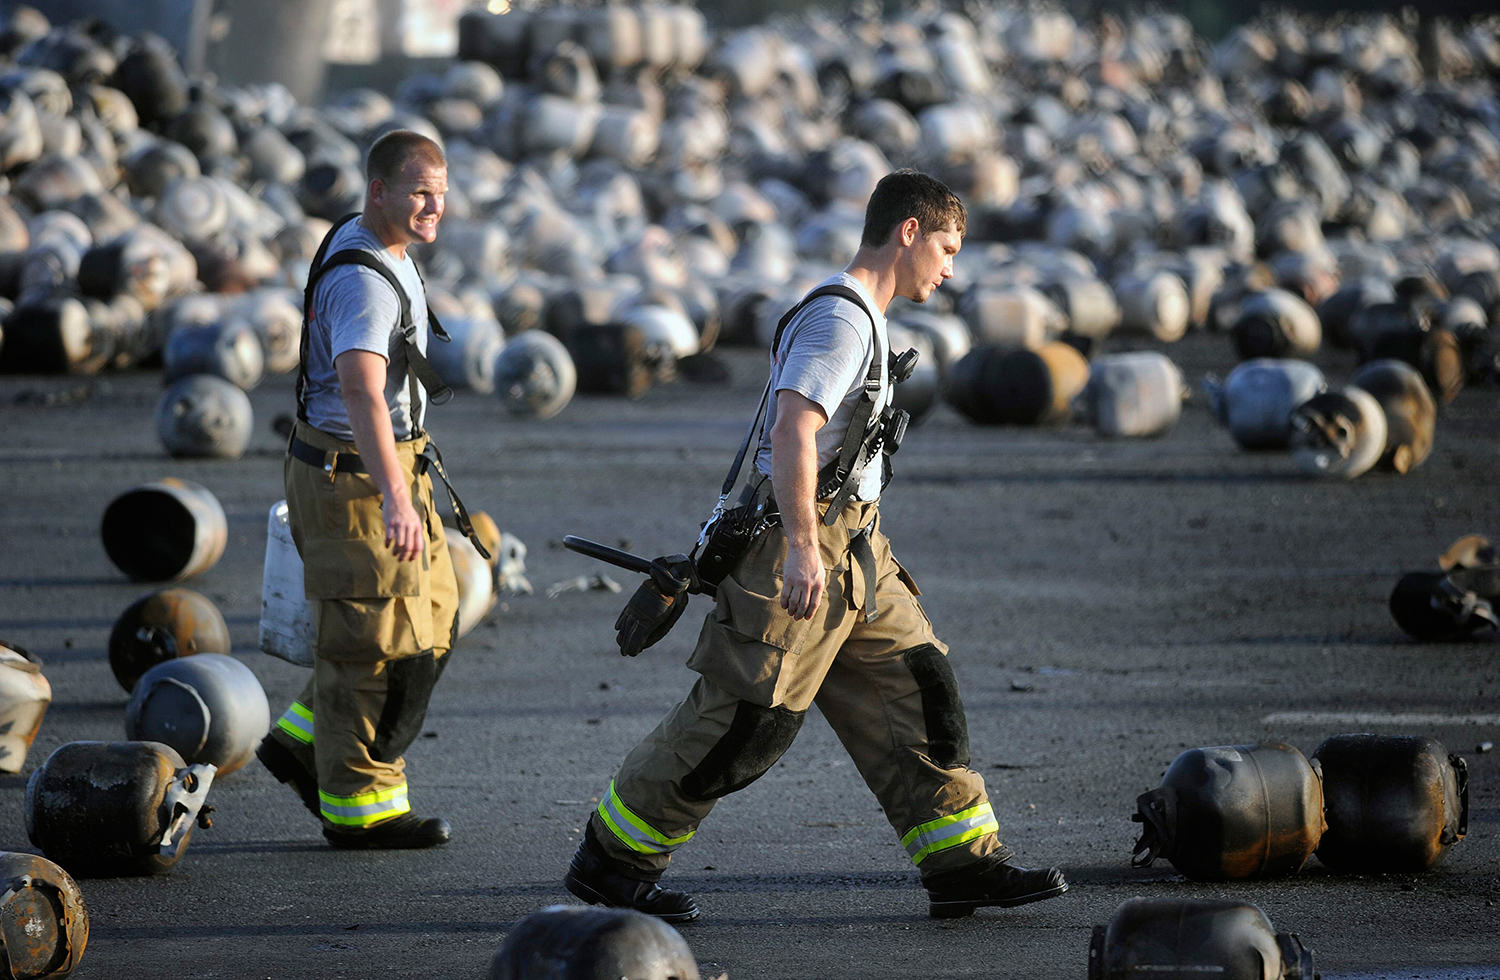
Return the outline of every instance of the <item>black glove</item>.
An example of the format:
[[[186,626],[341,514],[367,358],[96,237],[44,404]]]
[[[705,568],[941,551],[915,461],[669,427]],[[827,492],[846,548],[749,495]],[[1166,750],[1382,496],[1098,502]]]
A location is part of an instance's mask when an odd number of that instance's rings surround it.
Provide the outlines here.
[[[617,643],[623,656],[634,656],[654,644],[667,634],[686,609],[690,588],[696,583],[696,574],[691,561],[684,554],[658,557],[652,561],[649,576],[629,599],[616,620]]]

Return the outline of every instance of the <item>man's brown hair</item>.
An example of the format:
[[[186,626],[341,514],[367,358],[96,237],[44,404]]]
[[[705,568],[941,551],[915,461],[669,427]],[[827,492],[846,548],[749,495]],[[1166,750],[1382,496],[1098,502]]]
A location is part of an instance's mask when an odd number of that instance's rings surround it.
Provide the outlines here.
[[[416,160],[426,166],[447,168],[446,157],[441,147],[429,137],[411,130],[397,129],[385,133],[376,140],[368,152],[366,159],[365,174],[367,180],[379,179],[388,184],[399,178],[402,170],[409,161]]]
[[[895,228],[908,218],[915,217],[923,234],[930,234],[951,227],[961,238],[966,230],[966,210],[960,199],[940,180],[915,170],[903,169],[887,175],[879,181],[868,202],[861,242],[862,246],[878,247],[884,244]]]

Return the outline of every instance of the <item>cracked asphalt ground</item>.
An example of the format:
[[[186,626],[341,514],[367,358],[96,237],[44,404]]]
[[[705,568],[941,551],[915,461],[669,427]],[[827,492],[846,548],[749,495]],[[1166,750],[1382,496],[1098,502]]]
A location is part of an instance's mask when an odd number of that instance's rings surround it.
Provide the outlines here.
[[[1130,896],[1235,898],[1261,906],[1278,930],[1299,933],[1325,978],[1500,978],[1500,763],[1477,747],[1500,734],[1500,641],[1416,645],[1396,630],[1384,603],[1400,572],[1430,567],[1457,536],[1499,533],[1497,391],[1467,388],[1441,412],[1434,455],[1416,472],[1323,483],[1300,476],[1287,454],[1240,452],[1196,396],[1171,434],[1152,440],[1106,440],[1083,428],[979,429],[943,405],[909,436],[882,510],[897,553],[923,588],[928,611],[951,648],[969,719],[974,766],[985,775],[1004,836],[1025,863],[1063,866],[1074,887],[1060,900],[948,922],[930,921],[914,869],[829,729],[815,714],[783,761],[754,786],[725,800],[678,856],[669,880],[697,895],[704,917],[681,930],[699,960],[735,977],[1084,977],[1090,930]],[[626,594],[591,589],[544,597],[548,585],[603,571],[628,592],[638,579],[560,548],[563,534],[579,534],[649,555],[687,549],[711,503],[763,382],[763,354],[725,351],[731,383],[661,385],[636,402],[582,395],[552,421],[512,419],[495,398],[463,392],[431,424],[464,500],[525,541],[535,595],[508,597],[460,646],[409,757],[414,807],[452,821],[454,842],[435,852],[334,853],[292,795],[255,764],[214,782],[215,821],[166,875],[81,881],[93,927],[78,977],[478,977],[519,918],[569,897],[559,883],[588,811],[625,752],[691,685],[684,661],[707,603],[701,597],[669,638],[634,661],[617,656],[610,627]],[[237,461],[169,460],[154,435],[159,376],[142,372],[88,378],[1,377],[0,635],[42,656],[55,698],[22,774],[0,778],[0,847],[30,851],[23,820],[25,777],[66,741],[122,738],[126,699],[107,666],[106,639],[117,614],[152,585],[129,582],[105,557],[98,526],[106,504],[130,487],[168,475],[203,483],[226,509],[229,544],[221,562],[183,585],[213,598],[228,619],[235,655],[256,672],[276,715],[302,684],[303,671],[255,650],[267,510],[281,495],[281,442],[270,423],[292,409],[290,377],[270,378],[251,393],[257,419],[250,452]],[[1434,736],[1471,766],[1469,833],[1436,868],[1421,874],[1334,875],[1312,860],[1298,876],[1273,881],[1192,884],[1164,864],[1131,869],[1135,800],[1184,748],[1282,739],[1309,754],[1327,735],[1356,730]],[[1230,340],[1200,333],[1166,349],[1195,387],[1205,371],[1232,368]],[[1318,357],[1333,382],[1354,369],[1346,352]]]

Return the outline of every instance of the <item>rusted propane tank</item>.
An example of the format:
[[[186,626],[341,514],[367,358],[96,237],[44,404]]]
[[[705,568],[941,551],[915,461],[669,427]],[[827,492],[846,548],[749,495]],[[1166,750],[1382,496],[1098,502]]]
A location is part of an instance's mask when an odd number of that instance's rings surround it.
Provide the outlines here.
[[[1185,980],[1210,975],[1221,980],[1316,980],[1311,956],[1294,933],[1277,933],[1263,911],[1253,904],[1221,900],[1131,899],[1120,905],[1107,926],[1095,925],[1089,947],[1088,980],[1137,980],[1146,976],[1160,980]]]
[[[0,772],[20,772],[52,698],[51,685],[41,671],[41,660],[23,648],[0,640]]]
[[[195,821],[208,827],[205,801],[215,773],[213,765],[187,765],[175,750],[161,743],[77,741],[60,746],[29,778],[26,794],[26,831],[31,842],[72,874],[87,877],[154,874],[169,870],[181,858],[189,843]]]
[[[223,508],[210,490],[194,482],[171,477],[134,487],[114,499],[105,509],[100,530],[107,556],[123,572],[136,581],[173,581],[190,577],[211,568],[223,554],[227,541],[227,527]]]
[[[1361,365],[1350,378],[1350,384],[1368,393],[1379,403],[1386,421],[1386,433],[1383,451],[1376,463],[1377,467],[1404,474],[1422,464],[1432,451],[1436,418],[1436,403],[1427,385],[1418,371],[1406,363],[1393,359],[1379,359]]]
[[[30,980],[48,980],[70,976],[83,956],[89,936],[89,916],[81,891],[72,877],[58,864],[37,855],[18,852],[0,852],[0,920],[8,926],[0,931],[0,951],[9,977]]]
[[[1371,873],[1423,871],[1435,865],[1467,834],[1469,807],[1467,763],[1461,756],[1450,754],[1440,741],[1418,736],[1384,736],[1362,733],[1334,735],[1320,744],[1311,757],[1321,765],[1327,829],[1315,851],[1320,862],[1333,869],[1346,872]]]
[[[488,975],[491,980],[580,980],[597,977],[628,977],[634,980],[698,980],[700,975],[691,950],[674,927],[652,916],[630,909],[575,906],[552,906],[530,914],[515,925],[493,957]]]
[[[1314,850],[1325,829],[1322,790],[1317,770],[1295,747],[1277,742],[1189,749],[1179,755],[1168,768],[1159,787],[1138,797],[1134,820],[1144,825],[1131,862],[1136,867],[1147,867],[1158,857],[1165,857],[1177,871],[1194,880],[1223,880],[1291,875],[1301,869]]]
[[[169,660],[152,667],[138,680],[126,709],[125,736],[132,740],[161,742],[175,749],[186,762],[212,764],[221,776],[245,766],[270,727],[269,705],[263,689],[251,670],[226,653],[204,653],[190,658]]]
[[[127,692],[132,690],[142,674],[158,663],[204,652],[227,653],[231,650],[228,627],[222,614],[213,602],[198,592],[184,588],[169,588],[148,593],[131,603],[115,621],[110,634],[108,648],[110,664],[116,679]]]

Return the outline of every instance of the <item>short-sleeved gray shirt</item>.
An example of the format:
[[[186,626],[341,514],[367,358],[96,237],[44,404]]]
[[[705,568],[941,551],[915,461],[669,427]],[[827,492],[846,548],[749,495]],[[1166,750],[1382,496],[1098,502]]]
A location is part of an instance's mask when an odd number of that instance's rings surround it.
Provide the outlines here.
[[[346,406],[341,395],[334,360],[348,350],[366,350],[387,358],[385,396],[396,440],[411,439],[413,428],[406,354],[399,328],[400,304],[388,281],[372,269],[356,265],[342,265],[329,270],[316,285],[308,327],[305,402],[308,423],[318,429],[345,440],[354,440]],[[345,248],[361,248],[370,252],[396,275],[410,301],[418,348],[426,352],[429,325],[424,290],[411,255],[398,261],[358,219],[347,222],[335,233],[326,253],[328,257]],[[418,385],[418,416],[424,397]]]
[[[821,295],[810,302],[789,322],[778,349],[771,352],[771,397],[756,456],[756,470],[769,477],[771,470],[771,431],[776,419],[776,392],[793,390],[820,406],[829,420],[816,435],[817,463],[820,470],[835,459],[843,443],[853,413],[861,398],[873,350],[871,319],[880,339],[880,349],[888,352],[887,320],[871,295],[858,280],[843,271],[818,285],[840,284],[854,289],[868,305],[869,316],[848,298]],[[870,502],[879,499],[882,467],[877,460],[866,467],[853,498]],[[876,417],[892,399],[887,363],[880,364],[881,385],[875,408]]]

